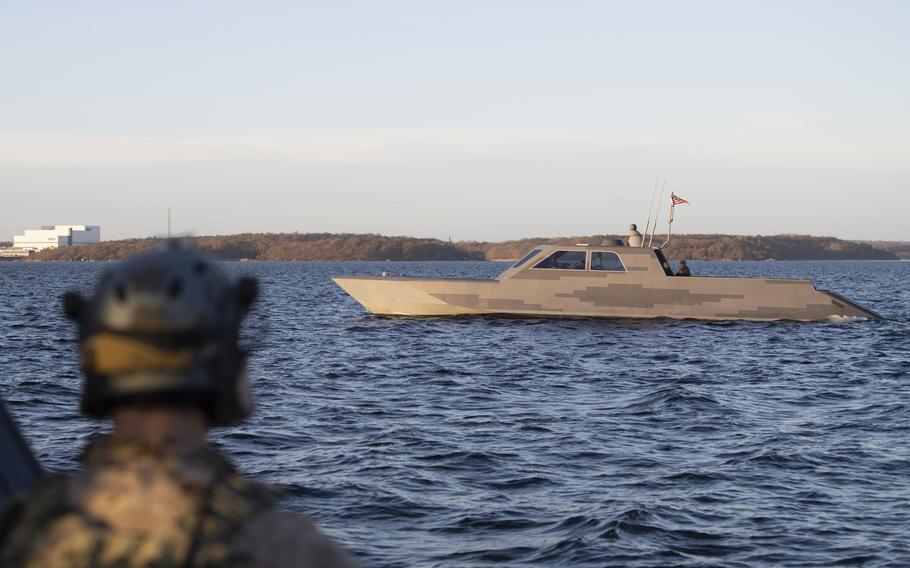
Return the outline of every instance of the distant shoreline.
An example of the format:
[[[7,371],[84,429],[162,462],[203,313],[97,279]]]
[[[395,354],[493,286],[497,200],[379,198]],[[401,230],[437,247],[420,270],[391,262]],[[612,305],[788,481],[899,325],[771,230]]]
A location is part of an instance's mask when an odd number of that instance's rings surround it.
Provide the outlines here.
[[[336,260],[317,260],[313,259],[291,260],[243,259],[217,258],[218,262],[257,263],[304,263],[337,262],[377,263],[382,262],[476,262],[509,263],[517,262],[518,258],[512,259],[477,259],[447,260],[424,260],[408,259],[386,260],[360,260],[356,259]],[[910,262],[910,258],[880,259],[851,259],[847,258],[837,259],[786,259],[782,260],[774,259],[686,259],[689,262],[815,262],[863,262]],[[51,260],[35,258],[25,258],[21,259],[0,259],[0,264],[6,263],[25,262],[38,264],[43,263],[96,263],[117,262],[123,259],[98,260],[81,258],[69,259],[55,259]],[[671,261],[678,260],[674,256]]]
[[[596,243],[624,237],[620,235],[599,235],[560,237],[542,237],[498,242],[450,241],[402,236],[387,236],[370,234],[292,233],[247,233],[234,235],[196,237],[192,239],[196,247],[222,260],[243,261],[367,261],[485,260],[508,262],[522,257],[536,246],[543,243],[563,244]],[[694,260],[889,260],[910,259],[910,243],[896,242],[879,243],[848,241],[835,238],[800,235],[748,236],[738,235],[683,235],[674,236],[664,251],[668,258]],[[45,250],[30,255],[25,261],[100,261],[119,260],[135,254],[151,250],[158,246],[159,239],[146,238],[111,241]]]

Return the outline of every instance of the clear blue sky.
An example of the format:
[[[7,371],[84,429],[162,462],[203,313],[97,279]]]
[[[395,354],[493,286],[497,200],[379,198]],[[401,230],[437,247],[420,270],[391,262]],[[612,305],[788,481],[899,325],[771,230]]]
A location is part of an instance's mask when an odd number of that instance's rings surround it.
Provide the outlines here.
[[[41,224],[100,223],[105,239],[164,233],[167,207],[173,208],[175,229],[186,234],[223,234],[250,231],[361,232],[485,240],[624,231],[631,221],[643,225],[656,176],[694,205],[677,211],[674,231],[752,234],[807,233],[853,238],[910,240],[906,208],[910,181],[910,2],[872,1],[838,2],[531,2],[527,1],[289,2],[50,2],[5,0],[0,11],[0,240]]]

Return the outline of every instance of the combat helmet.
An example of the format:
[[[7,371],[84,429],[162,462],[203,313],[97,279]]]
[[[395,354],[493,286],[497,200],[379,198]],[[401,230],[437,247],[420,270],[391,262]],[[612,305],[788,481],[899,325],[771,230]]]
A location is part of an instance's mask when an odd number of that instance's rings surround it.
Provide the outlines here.
[[[175,241],[168,241],[161,250],[138,255],[105,270],[90,299],[72,291],[64,295],[64,312],[78,323],[81,364],[86,379],[81,402],[82,413],[95,417],[107,416],[117,405],[132,404],[194,405],[204,409],[212,426],[232,424],[248,416],[253,408],[246,371],[246,353],[239,345],[240,323],[257,296],[257,282],[251,278],[230,279],[218,264],[199,252]]]

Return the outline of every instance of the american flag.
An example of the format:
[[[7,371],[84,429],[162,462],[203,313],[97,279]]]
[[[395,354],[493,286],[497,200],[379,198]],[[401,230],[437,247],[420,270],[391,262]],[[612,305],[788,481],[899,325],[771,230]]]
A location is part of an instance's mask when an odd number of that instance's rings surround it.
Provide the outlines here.
[[[689,202],[681,197],[677,196],[675,193],[671,193],[672,205],[685,204],[689,204]]]

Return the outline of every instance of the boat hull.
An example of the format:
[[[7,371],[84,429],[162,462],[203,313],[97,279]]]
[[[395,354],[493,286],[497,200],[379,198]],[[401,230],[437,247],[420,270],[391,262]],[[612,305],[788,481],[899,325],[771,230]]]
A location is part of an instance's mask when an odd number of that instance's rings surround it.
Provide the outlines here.
[[[338,277],[333,280],[369,311],[376,314],[412,316],[502,315],[532,317],[672,318],[680,319],[775,321],[773,320],[817,321],[835,318],[876,318],[880,316],[835,294],[818,290],[807,280],[760,279],[756,278],[682,277],[634,278],[634,273],[590,275],[561,274],[545,279],[471,280],[374,277]]]

